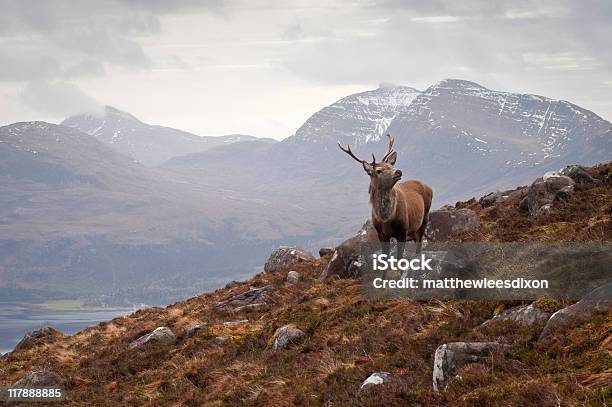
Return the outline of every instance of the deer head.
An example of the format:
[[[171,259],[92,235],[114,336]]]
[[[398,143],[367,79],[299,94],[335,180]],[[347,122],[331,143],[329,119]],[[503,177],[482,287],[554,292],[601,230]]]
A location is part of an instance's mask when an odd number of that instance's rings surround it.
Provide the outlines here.
[[[393,149],[394,139],[390,134],[386,135],[389,139],[387,150],[381,161],[377,163],[374,154],[372,154],[372,162],[361,159],[354,155],[349,145],[345,148],[338,144],[339,148],[350,156],[356,161],[361,163],[365,171],[370,177],[371,181],[370,186],[371,190],[382,190],[391,189],[401,178],[402,172],[393,167],[397,158],[397,153]]]

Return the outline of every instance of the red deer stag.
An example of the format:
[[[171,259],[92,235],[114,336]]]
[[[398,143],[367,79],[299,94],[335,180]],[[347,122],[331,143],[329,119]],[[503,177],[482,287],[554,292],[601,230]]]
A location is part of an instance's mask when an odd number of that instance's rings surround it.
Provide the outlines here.
[[[345,148],[338,143],[340,149],[362,164],[364,169],[370,178],[369,192],[372,209],[372,223],[377,232],[380,241],[388,253],[388,244],[391,238],[397,239],[397,248],[398,258],[403,257],[405,241],[410,240],[415,240],[417,253],[420,254],[422,241],[428,222],[428,216],[431,205],[433,193],[431,188],[418,180],[410,180],[397,184],[403,173],[393,167],[397,158],[397,152],[393,151],[394,138],[388,134],[389,140],[387,151],[379,164],[372,153],[373,162],[368,162],[355,156],[349,145]]]

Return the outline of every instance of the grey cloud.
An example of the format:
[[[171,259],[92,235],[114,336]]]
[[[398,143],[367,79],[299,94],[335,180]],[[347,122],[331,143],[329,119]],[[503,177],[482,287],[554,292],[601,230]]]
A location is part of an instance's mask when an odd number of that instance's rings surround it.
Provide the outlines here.
[[[0,40],[5,51],[0,54],[0,60],[9,64],[0,64],[0,80],[34,80],[50,78],[72,78],[81,75],[103,74],[105,65],[113,65],[130,68],[145,68],[151,65],[150,59],[135,37],[161,34],[160,17],[167,14],[186,12],[196,9],[220,11],[223,4],[217,1],[170,1],[104,0],[100,1],[40,0],[27,1],[13,0],[0,0]],[[38,60],[44,60],[48,63],[32,63]]]
[[[35,110],[41,113],[53,116],[61,119],[73,114],[86,112],[99,113],[103,112],[103,106],[97,101],[85,93],[77,86],[73,84],[62,82],[39,82],[28,83],[23,90],[20,95],[22,103]]]

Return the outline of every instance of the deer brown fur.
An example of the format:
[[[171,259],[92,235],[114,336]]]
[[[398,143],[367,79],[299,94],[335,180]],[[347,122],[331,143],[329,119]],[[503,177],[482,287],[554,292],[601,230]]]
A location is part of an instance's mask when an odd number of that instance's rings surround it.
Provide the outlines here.
[[[410,180],[397,184],[403,173],[393,167],[398,155],[393,149],[394,138],[389,135],[389,142],[387,151],[381,162],[377,163],[374,156],[372,162],[360,159],[354,155],[349,146],[345,148],[339,145],[341,149],[363,165],[364,170],[370,177],[369,195],[372,208],[372,222],[381,243],[389,243],[392,237],[397,240],[398,257],[403,256],[405,241],[414,240],[419,254],[421,249],[421,243],[425,234],[433,195],[432,189],[420,181]]]

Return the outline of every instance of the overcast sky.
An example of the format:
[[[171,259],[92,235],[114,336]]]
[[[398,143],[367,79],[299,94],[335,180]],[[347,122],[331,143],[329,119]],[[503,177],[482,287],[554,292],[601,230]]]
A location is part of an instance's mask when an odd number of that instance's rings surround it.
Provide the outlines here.
[[[420,1],[274,1],[70,0],[0,0],[0,124],[33,119],[60,122],[66,115],[108,104],[127,111],[147,122],[175,127],[202,135],[241,133],[281,139],[290,135],[314,112],[348,94],[378,87],[378,83],[389,82],[423,89],[444,78],[468,79],[494,89],[538,94],[571,101],[612,120],[612,1],[523,0],[509,1],[424,0]]]

